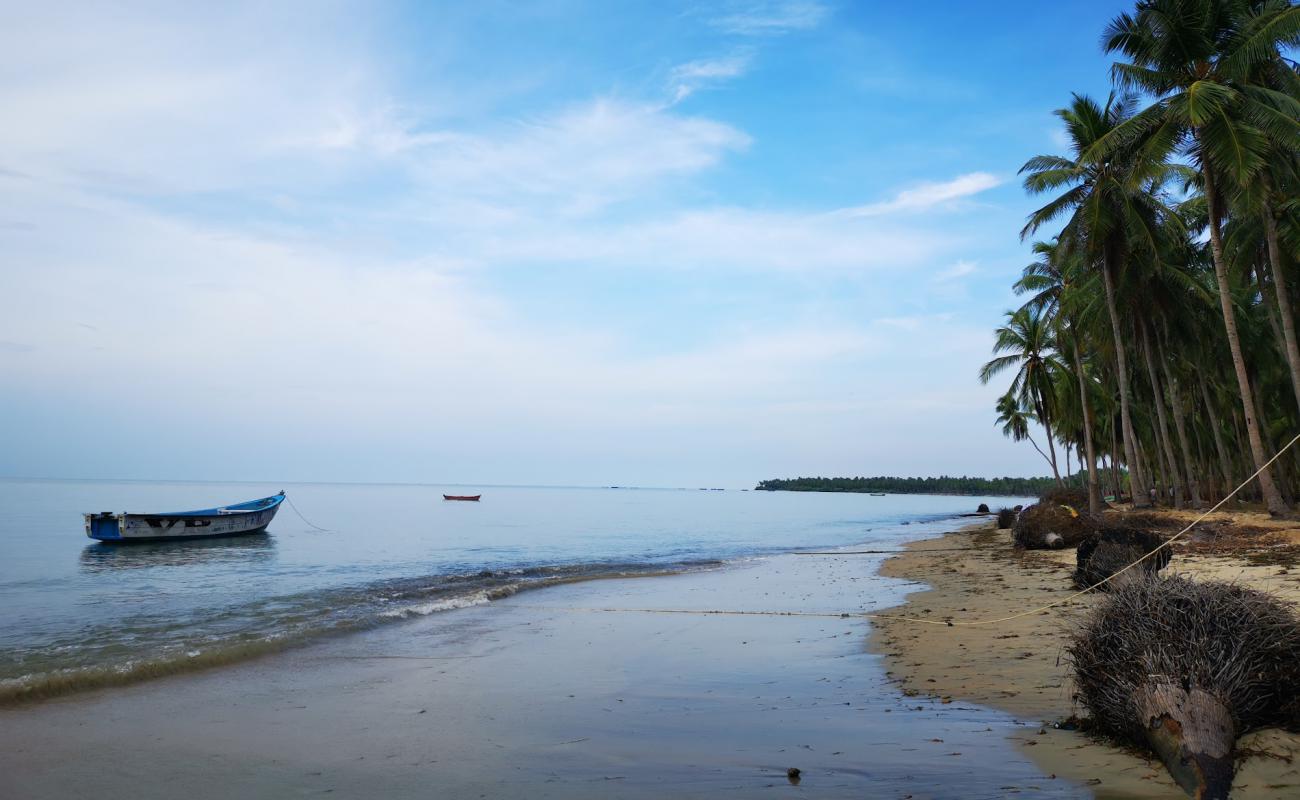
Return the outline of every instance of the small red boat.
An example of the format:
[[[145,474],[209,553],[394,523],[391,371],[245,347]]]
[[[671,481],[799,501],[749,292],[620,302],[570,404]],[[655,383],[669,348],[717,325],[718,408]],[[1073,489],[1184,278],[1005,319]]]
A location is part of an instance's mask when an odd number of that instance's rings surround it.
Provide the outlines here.
[[[476,502],[480,500],[481,495],[450,495],[444,494],[443,496],[445,501],[472,501]]]

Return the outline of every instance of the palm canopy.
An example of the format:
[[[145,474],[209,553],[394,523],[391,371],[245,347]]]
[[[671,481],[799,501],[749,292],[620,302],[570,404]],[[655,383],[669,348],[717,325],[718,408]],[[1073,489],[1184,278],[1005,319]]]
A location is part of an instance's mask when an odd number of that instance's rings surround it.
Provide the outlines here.
[[[1015,367],[1016,371],[1008,392],[1034,409],[1040,420],[1050,419],[1053,372],[1065,369],[1055,355],[1056,339],[1048,317],[1040,309],[1022,308],[1015,311],[1006,311],[1004,324],[995,331],[994,354],[1001,354],[984,364],[979,373],[979,381],[986,384],[999,373]]]
[[[1101,159],[1130,148],[1133,140],[1145,136],[1163,142],[1184,144],[1193,157],[1238,186],[1245,186],[1267,165],[1270,150],[1277,145],[1292,149],[1300,146],[1300,103],[1292,93],[1258,81],[1260,73],[1270,71],[1289,86],[1295,86],[1294,71],[1281,65],[1281,49],[1300,44],[1300,9],[1286,0],[1141,0],[1132,14],[1121,14],[1110,23],[1103,37],[1103,48],[1129,58],[1113,65],[1111,74],[1118,87],[1145,92],[1157,101],[1090,147],[1089,158]]]
[[[1028,160],[1022,168],[1024,188],[1033,195],[1065,189],[1048,204],[1031,213],[1020,235],[1023,239],[1058,217],[1070,213],[1061,237],[1069,246],[1085,248],[1094,259],[1106,248],[1138,251],[1152,257],[1160,252],[1161,225],[1178,224],[1178,219],[1157,190],[1176,179],[1188,179],[1184,170],[1164,159],[1172,143],[1153,134],[1137,137],[1132,148],[1122,152],[1108,152],[1099,159],[1097,147],[1133,119],[1134,97],[1111,94],[1104,105],[1085,95],[1074,93],[1070,105],[1054,112],[1063,121],[1072,156],[1040,155]]]

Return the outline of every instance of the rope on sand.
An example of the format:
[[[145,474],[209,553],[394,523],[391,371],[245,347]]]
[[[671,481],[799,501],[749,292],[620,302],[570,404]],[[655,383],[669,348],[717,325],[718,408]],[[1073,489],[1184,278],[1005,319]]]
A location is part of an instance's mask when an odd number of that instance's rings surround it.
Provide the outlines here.
[[[902,615],[864,612],[844,613],[781,611],[702,610],[647,608],[554,608],[550,610],[701,615],[805,617],[850,619],[860,618],[903,622],[946,627],[976,627],[1000,624],[1035,615],[1045,615],[1051,610],[1062,606],[1100,587],[1152,557],[1161,550],[1169,547],[1207,517],[1219,509],[1267,469],[1300,439],[1299,433],[1271,458],[1217,503],[1159,546],[1102,580],[1059,600],[1032,609],[1001,617],[972,620],[934,619]],[[924,553],[933,551],[921,549],[912,552]],[[808,555],[821,555],[833,553],[804,553]],[[950,548],[958,550],[969,550],[969,548]],[[840,555],[850,553],[834,553]]]

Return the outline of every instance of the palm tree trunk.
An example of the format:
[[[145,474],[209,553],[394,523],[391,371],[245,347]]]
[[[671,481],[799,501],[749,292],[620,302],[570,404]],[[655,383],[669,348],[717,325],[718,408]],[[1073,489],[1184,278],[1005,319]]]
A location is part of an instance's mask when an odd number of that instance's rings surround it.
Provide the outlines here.
[[[1039,421],[1043,425],[1050,454],[1050,464],[1056,481],[1059,486],[1064,486],[1058,468],[1056,454],[1054,446],[1054,439],[1050,425],[1044,413],[1045,406],[1040,396],[1037,400],[1036,405]]]
[[[1130,398],[1126,356],[1115,296],[1113,247],[1108,245],[1103,256],[1102,272],[1108,312],[1111,324],[1117,361],[1117,375],[1120,393],[1121,419],[1126,462],[1128,466],[1131,498],[1135,508],[1142,508],[1150,505],[1143,477],[1138,466],[1134,443],[1134,439],[1130,408]]]
[[[1154,363],[1148,325],[1143,321],[1139,321],[1137,326],[1140,332],[1142,349],[1153,393],[1153,400],[1157,414],[1157,448],[1163,456],[1164,471],[1169,481],[1173,484],[1175,508],[1183,508],[1185,504],[1183,480],[1171,445],[1162,389]]]
[[[1225,494],[1233,485],[1233,473],[1228,452],[1222,437],[1220,421],[1203,374],[1199,374],[1199,381],[1202,394],[1206,405],[1211,431],[1225,484]]]
[[[1285,350],[1297,404],[1300,405],[1300,347],[1297,342],[1294,319],[1292,312],[1285,273],[1281,258],[1277,220],[1272,211],[1271,205],[1266,195],[1264,202],[1263,213],[1270,269],[1277,300],[1277,304],[1285,341]]]
[[[1101,512],[1101,498],[1096,467],[1096,458],[1093,439],[1093,423],[1091,406],[1089,401],[1084,373],[1077,340],[1074,340],[1073,352],[1083,414],[1088,476],[1089,513],[1097,517]]]
[[[1213,171],[1203,158],[1202,170],[1205,183],[1205,196],[1207,201],[1211,247],[1221,308],[1244,413],[1248,439],[1255,469],[1259,471],[1258,481],[1263,500],[1270,514],[1276,516],[1285,514],[1288,510],[1274,483],[1269,470],[1265,468],[1268,458],[1264,450],[1254,409],[1253,395],[1238,334],[1222,241]]]
[[[1186,471],[1186,477],[1191,503],[1194,508],[1201,508],[1203,504],[1196,475],[1197,464],[1192,457],[1192,452],[1188,436],[1180,398],[1177,387],[1170,370],[1167,359],[1161,359],[1165,374],[1165,385],[1168,391],[1177,435]]]

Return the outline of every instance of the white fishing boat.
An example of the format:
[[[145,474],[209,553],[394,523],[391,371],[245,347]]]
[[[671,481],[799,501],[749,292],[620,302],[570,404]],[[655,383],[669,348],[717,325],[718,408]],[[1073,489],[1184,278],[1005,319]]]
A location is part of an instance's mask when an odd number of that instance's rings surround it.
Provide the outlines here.
[[[172,541],[260,533],[270,524],[285,496],[282,490],[278,495],[221,507],[191,511],[147,514],[103,512],[84,514],[86,534],[90,538],[105,542],[145,542]]]

